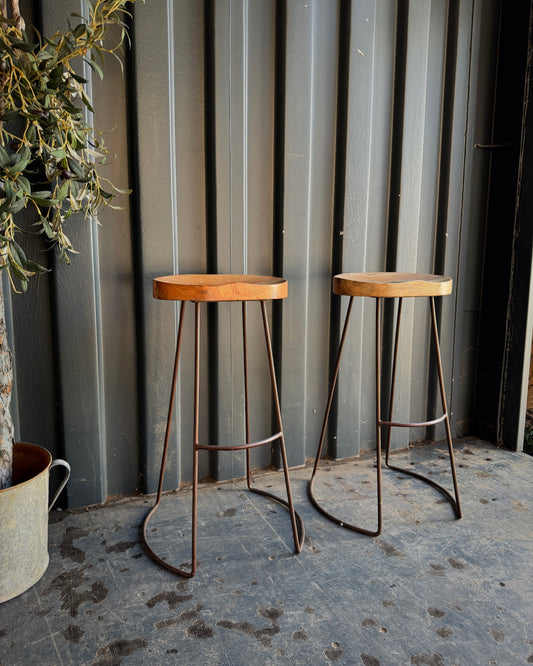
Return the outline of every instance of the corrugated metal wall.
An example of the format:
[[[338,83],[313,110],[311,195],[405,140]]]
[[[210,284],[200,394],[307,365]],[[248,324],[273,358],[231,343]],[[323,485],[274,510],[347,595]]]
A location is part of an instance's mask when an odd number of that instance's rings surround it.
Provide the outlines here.
[[[41,443],[74,465],[68,493],[71,506],[98,503],[110,495],[155,489],[164,433],[178,315],[174,304],[151,299],[152,278],[175,272],[246,272],[282,275],[289,280],[289,298],[270,310],[290,465],[302,465],[316,450],[345,304],[331,294],[331,276],[337,272],[390,270],[446,273],[455,279],[455,291],[439,308],[443,361],[456,434],[469,432],[472,405],[488,158],[472,148],[489,131],[498,3],[448,0],[148,0],[134,7],[131,51],[123,78],[117,64],[109,60],[104,82],[93,80],[96,121],[116,157],[108,171],[116,185],[130,184],[135,193],[122,201],[123,210],[104,213],[101,228],[92,223],[73,224],[71,236],[80,253],[71,264],[35,282],[26,296],[12,296],[11,313],[17,374],[14,407],[20,439]],[[240,307],[226,304],[203,309],[202,436],[212,442],[241,441],[244,431]],[[373,332],[374,302],[366,299],[356,303],[330,431],[329,453],[338,458],[374,446]],[[397,408],[417,420],[434,411],[436,403],[426,304],[405,303]],[[167,482],[169,489],[191,478],[192,394],[192,353],[185,352],[179,380],[180,397]],[[253,429],[259,437],[270,433],[271,406],[260,323],[252,320]],[[200,474],[220,479],[243,475],[241,454],[225,453],[204,458]],[[44,31],[51,32],[80,2],[41,0]],[[429,433],[396,429],[393,442],[398,448]],[[253,452],[257,467],[277,462],[267,450]],[[192,311],[186,312],[185,351],[192,343]],[[390,337],[392,311],[388,310],[385,334]]]

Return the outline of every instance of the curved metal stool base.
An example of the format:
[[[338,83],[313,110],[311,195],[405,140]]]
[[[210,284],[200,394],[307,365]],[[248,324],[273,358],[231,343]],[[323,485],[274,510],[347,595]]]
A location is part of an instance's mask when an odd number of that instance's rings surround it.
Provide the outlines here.
[[[294,509],[294,515],[297,528],[297,536],[294,540],[294,554],[299,554],[302,550],[305,538],[305,529],[303,520],[298,512]],[[249,491],[267,498],[279,504],[287,509],[291,513],[291,506],[287,500],[268,492],[257,488],[248,487]]]
[[[395,471],[414,477],[423,481],[431,486],[443,495],[448,500],[452,507],[456,519],[460,519],[462,516],[462,512],[460,507],[453,495],[444,487],[433,480],[417,472],[396,466],[387,464],[388,469]]]
[[[174,566],[170,564],[165,560],[158,556],[149,544],[147,538],[147,528],[150,520],[156,511],[161,501],[157,501],[156,505],[147,513],[142,524],[140,532],[140,538],[141,544],[150,558],[156,562],[160,566],[173,573],[186,578],[193,578],[196,572],[196,561],[192,562],[190,572]]]
[[[342,520],[330,513],[325,509],[323,507],[314,496],[313,491],[314,477],[308,482],[308,497],[315,508],[323,515],[327,518],[341,527],[352,531],[375,537],[381,535],[381,524],[376,531],[369,530],[352,524]]]
[[[368,529],[357,526],[340,519],[329,512],[321,505],[314,495],[314,482],[316,477],[316,473],[308,483],[308,497],[315,508],[324,516],[341,527],[356,532],[371,536],[379,536],[382,530],[381,519],[377,530],[373,531]],[[451,493],[445,488],[433,480],[417,472],[396,466],[388,464],[385,467],[390,470],[402,473],[416,478],[426,483],[431,486],[439,492],[448,500],[452,507],[456,520],[462,517],[461,507]]]
[[[149,556],[159,565],[169,571],[186,578],[193,578],[196,572],[196,561],[192,561],[190,572],[170,564],[165,560],[156,554],[152,547],[148,544],[147,531],[148,525],[151,518],[155,513],[160,503],[160,498],[149,512],[148,512],[143,521],[140,532],[140,537],[141,543]],[[295,541],[294,553],[299,554],[302,550],[305,538],[305,529],[303,520],[297,511],[293,510],[297,528],[298,537]],[[281,505],[291,512],[291,506],[288,501],[271,493],[248,485],[248,490],[253,493],[263,496]]]

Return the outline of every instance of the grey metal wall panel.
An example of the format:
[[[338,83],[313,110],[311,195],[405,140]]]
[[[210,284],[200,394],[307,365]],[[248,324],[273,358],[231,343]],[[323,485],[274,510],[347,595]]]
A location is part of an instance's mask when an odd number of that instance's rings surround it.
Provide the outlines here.
[[[58,393],[61,406],[61,419],[64,456],[69,460],[74,470],[67,492],[70,500],[85,504],[104,501],[106,496],[107,478],[107,466],[105,442],[105,420],[102,330],[98,252],[99,248],[96,220],[90,219],[73,220],[69,238],[80,253],[72,266],[58,265],[52,275],[55,310],[56,337],[58,356]],[[48,7],[43,20],[45,31],[51,32],[66,25],[65,11],[83,14],[86,10],[82,3],[74,1]],[[87,72],[83,72],[90,82],[92,76]]]
[[[451,203],[460,202],[461,207],[459,220],[460,228],[456,232],[459,236],[457,307],[453,315],[454,319],[453,362],[452,423],[458,433],[468,433],[473,415],[471,409],[474,397],[473,369],[476,363],[476,333],[480,308],[482,270],[482,257],[480,253],[480,244],[484,234],[485,220],[485,208],[483,204],[489,172],[489,157],[485,151],[475,150],[473,146],[477,143],[490,143],[492,119],[486,110],[492,108],[494,91],[492,83],[495,79],[497,50],[497,41],[499,2],[495,1],[480,3],[461,3],[461,27],[470,21],[472,28],[471,40],[463,28],[460,33],[459,49],[463,54],[463,62],[468,62],[468,51],[472,50],[469,68],[458,68],[458,80],[462,80],[462,99],[467,101],[457,105],[456,114],[466,118],[465,153],[463,179],[460,185],[456,183],[450,197]],[[458,186],[462,188],[460,198],[457,191]],[[461,126],[458,122],[458,135]]]
[[[316,39],[316,3],[289,3],[286,11],[285,136],[283,173],[285,185],[282,237],[283,256],[282,261],[283,273],[289,282],[289,295],[283,307],[281,383],[282,405],[284,424],[288,439],[288,458],[291,465],[302,463],[305,443],[306,385],[306,314],[308,299],[308,288],[310,232],[309,222],[311,199],[312,142],[313,96],[313,66],[315,61]]]
[[[216,212],[217,268],[220,273],[247,273],[248,210],[246,204],[248,185],[247,153],[250,137],[247,131],[247,100],[249,89],[247,36],[248,32],[248,3],[226,1],[213,3],[215,24],[214,38],[215,64],[215,88],[214,111],[216,119],[216,187],[217,207]],[[244,441],[243,395],[241,363],[242,345],[239,333],[241,313],[239,306],[234,304],[217,305],[218,337],[213,343],[217,349],[217,399],[216,403],[217,425],[215,432],[220,445]],[[213,456],[217,479],[242,476],[244,472],[243,453],[228,452]]]
[[[120,210],[106,209],[100,218],[101,225],[98,229],[99,247],[98,257],[99,272],[96,278],[100,286],[100,308],[102,323],[103,400],[105,413],[105,444],[108,487],[113,489],[113,494],[129,492],[138,486],[140,456],[138,430],[137,373],[133,360],[136,354],[134,271],[130,217],[130,198],[125,196],[120,199]],[[95,100],[95,123],[105,134],[105,141],[110,154],[109,166],[101,173],[119,187],[126,188],[129,180],[128,165],[129,159],[126,104],[126,83],[117,60],[109,57],[106,64],[107,77],[101,82],[97,76],[93,81],[93,96]]]
[[[303,430],[303,440],[300,444],[299,458],[292,458],[302,464],[306,458],[314,456],[321,429],[324,406],[327,398],[329,327],[323,324],[329,320],[329,308],[331,293],[331,274],[333,210],[332,205],[335,183],[335,151],[337,92],[338,83],[335,74],[338,69],[340,10],[336,13],[330,4],[318,3],[314,9],[314,31],[311,135],[311,165],[308,197],[309,201],[309,228],[306,251],[307,255],[305,318],[304,322],[305,356],[305,374],[296,385],[293,394],[305,396]]]
[[[205,272],[207,267],[207,237],[205,195],[204,84],[204,12],[202,3],[174,2],[172,6],[173,12],[173,52],[168,55],[173,59],[174,95],[172,100],[175,123],[174,151],[175,155],[176,218],[161,220],[168,227],[178,224],[174,231],[177,238],[177,262],[172,269],[168,267],[166,272]],[[186,323],[184,335],[184,353],[181,360],[182,371],[179,380],[179,399],[175,413],[179,431],[178,439],[174,443],[179,461],[176,480],[192,478],[192,452],[191,445],[193,434],[192,386],[191,381],[193,374],[193,308],[189,307],[186,313]],[[206,391],[206,370],[204,362],[201,369],[201,378],[204,395]],[[208,461],[202,458],[201,465],[202,475],[208,475]],[[159,302],[156,307],[170,306],[178,318],[178,308]],[[202,340],[202,351],[205,359],[206,345],[205,336]],[[169,368],[173,360],[173,351],[167,360]],[[171,334],[173,348],[176,334],[175,330]],[[168,402],[169,388],[168,384],[165,402]],[[150,21],[149,10],[145,18]],[[158,196],[157,188],[152,195]],[[145,11],[148,7],[137,7]],[[145,75],[151,75],[148,68]],[[164,441],[161,434],[158,441]]]
[[[176,314],[173,304],[155,302],[151,295],[153,277],[178,272],[177,233],[176,152],[174,148],[176,131],[174,107],[175,92],[174,69],[174,3],[170,0],[160,0],[135,9],[134,43],[136,107],[137,127],[147,127],[148,131],[139,131],[137,139],[138,161],[137,195],[139,220],[136,220],[139,264],[136,269],[141,271],[141,277],[138,281],[137,305],[142,317],[141,375],[143,379],[144,445],[144,458],[142,466],[146,476],[146,489],[151,492],[156,488],[166,420],[176,334]],[[174,427],[167,479],[170,488],[179,484],[180,469],[177,454],[177,431]]]
[[[433,272],[433,257],[418,259],[425,234],[433,233],[434,215],[427,219],[422,219],[422,199],[426,186],[435,200],[435,182],[429,181],[437,169],[436,150],[429,161],[427,157],[426,145],[431,134],[438,133],[438,120],[426,116],[427,97],[440,95],[440,76],[436,88],[432,90],[428,67],[430,43],[431,8],[434,3],[420,2],[409,2],[405,85],[405,99],[403,137],[403,150],[401,168],[401,184],[395,265],[395,270],[410,272],[416,270]],[[396,392],[398,412],[406,415],[413,407],[413,421],[416,406],[413,388],[420,380],[426,363],[425,350],[428,329],[421,304],[412,299],[407,299],[404,303],[402,318],[402,336],[399,353],[401,360]],[[394,432],[396,446],[406,446],[410,438],[421,434],[397,428]],[[414,42],[420,46],[416,50],[408,47]]]
[[[303,464],[316,446],[327,389],[327,371],[328,327],[322,325],[328,318],[328,305],[330,266],[335,134],[338,15],[336,2],[322,3],[288,3],[286,41],[285,156],[284,170],[285,192],[283,216],[283,274],[289,281],[289,296],[283,307],[283,321],[281,383],[283,413],[289,448],[288,453],[290,465]]]
[[[469,200],[472,184],[464,180],[470,169],[468,165],[472,154],[472,143],[471,129],[468,125],[469,100],[476,98],[469,90],[471,70],[475,65],[470,60],[470,51],[472,44],[473,12],[474,2],[460,2],[457,11],[457,53],[455,67],[453,122],[450,138],[450,168],[448,188],[446,194],[447,215],[445,232],[447,249],[444,261],[443,271],[454,277],[455,287],[452,297],[442,300],[442,321],[454,321],[453,326],[444,327],[441,331],[441,352],[445,360],[444,371],[446,384],[449,388],[448,397],[452,429],[460,435],[469,429],[468,417],[461,423],[457,418],[458,413],[464,417],[470,412],[469,405],[473,395],[472,377],[475,360],[471,344],[477,324],[477,309],[465,304],[479,288],[474,277],[482,265],[478,247],[468,247],[467,240],[468,229],[472,229],[474,242],[479,243],[480,226],[472,217],[463,215],[465,202]]]
[[[273,274],[273,256],[272,245],[274,220],[272,210],[274,179],[274,148],[273,139],[275,116],[274,94],[275,76],[275,5],[271,2],[262,3],[248,2],[244,8],[246,35],[244,40],[246,51],[246,113],[243,119],[246,128],[245,177],[246,182],[244,208],[246,223],[245,254],[248,273]],[[248,309],[248,332],[250,348],[249,360],[250,364],[251,438],[258,440],[272,433],[271,404],[271,393],[268,379],[268,364],[259,307],[254,303]],[[265,467],[271,463],[271,452],[268,447],[261,447],[251,451],[252,467]],[[269,323],[272,328],[272,311],[269,307]],[[239,379],[242,388],[242,375]]]
[[[212,47],[215,53],[215,79],[213,109],[215,119],[216,187],[216,232],[216,255],[216,267],[219,272],[272,274],[272,224],[273,150],[272,139],[274,116],[273,84],[274,80],[274,6],[270,3],[254,3],[229,1],[214,3],[214,30]],[[211,346],[216,350],[216,425],[212,430],[219,443],[244,442],[244,401],[241,305],[221,304],[215,308],[217,335]],[[251,428],[258,439],[270,434],[270,386],[257,378],[266,378],[267,365],[258,308],[253,303],[248,309],[250,355],[253,360],[254,371],[250,377],[250,396],[253,405],[261,405],[261,410],[253,409]],[[244,474],[244,454],[225,452],[219,455],[212,454],[211,474],[217,478],[230,478]],[[263,466],[269,462],[268,450],[253,451],[254,465]]]
[[[290,464],[301,465],[315,453],[347,300],[332,295],[332,274],[367,270],[444,271],[454,278],[454,294],[439,305],[443,360],[453,422],[458,434],[468,433],[471,418],[483,228],[482,203],[487,176],[486,156],[474,151],[473,143],[487,140],[498,4],[451,0],[268,0],[155,0],[134,6],[131,49],[124,77],[111,61],[103,83],[92,83],[97,122],[104,131],[117,126],[107,141],[115,157],[107,173],[121,187],[129,174],[134,192],[119,211],[105,211],[100,229],[94,224],[72,224],[72,237],[80,252],[71,265],[35,282],[27,295],[11,297],[10,313],[17,379],[14,408],[19,436],[40,441],[75,465],[68,498],[71,506],[100,502],[110,495],[157,488],[178,322],[178,306],[152,299],[152,278],[175,272],[282,273],[289,281],[289,296],[281,305],[269,306]],[[201,373],[202,439],[227,443],[244,438],[241,320],[240,306],[223,304],[202,309]],[[360,298],[355,305],[329,433],[328,454],[340,458],[374,447],[374,302]],[[426,304],[405,303],[396,413],[418,419],[437,408]],[[188,305],[166,489],[191,479],[193,306]],[[259,311],[253,303],[249,308],[253,438],[266,436],[271,427],[272,407]],[[243,474],[243,456],[226,452],[201,458],[201,477],[229,478]],[[42,1],[44,27],[50,31],[81,4]],[[394,447],[440,432],[395,429]],[[257,468],[280,462],[266,446],[252,453]],[[393,312],[385,309],[385,334],[390,341]],[[41,415],[33,408],[41,392],[46,393]]]
[[[349,61],[346,175],[344,213],[340,240],[342,244],[342,264],[338,270],[342,272],[361,272],[367,270],[383,270],[386,223],[384,209],[377,214],[374,202],[376,190],[387,191],[388,168],[378,173],[372,171],[373,145],[376,136],[384,137],[387,156],[390,124],[390,97],[393,82],[388,77],[394,54],[391,47],[394,43],[394,22],[390,20],[381,35],[376,4],[381,4],[382,12],[385,3],[367,2],[352,5]],[[374,404],[373,378],[374,358],[374,305],[366,299],[358,299],[353,305],[351,325],[340,371],[337,393],[338,401],[338,427],[332,435],[331,454],[340,458],[359,453],[362,443],[375,440],[375,429],[372,420],[365,416]],[[375,111],[383,107],[375,101],[375,96],[385,93],[384,98],[379,101],[389,106],[385,114]],[[345,318],[348,299],[342,298],[341,319]],[[388,10],[394,12],[394,3],[386,3]],[[385,71],[379,69],[378,52]],[[377,77],[383,82],[379,87],[375,85]]]

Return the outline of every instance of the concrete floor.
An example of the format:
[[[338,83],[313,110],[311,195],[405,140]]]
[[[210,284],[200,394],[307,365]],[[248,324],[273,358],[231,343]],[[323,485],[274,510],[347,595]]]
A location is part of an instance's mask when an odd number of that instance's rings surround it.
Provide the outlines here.
[[[532,495],[533,457],[496,449],[475,440],[462,440],[455,449],[464,517],[456,522],[449,504],[433,489],[416,480],[391,471],[384,472],[384,529],[381,537],[373,538],[343,530],[317,513],[307,500],[306,485],[310,469],[292,471],[293,494],[308,533],[302,554],[293,556],[290,523],[285,509],[245,491],[242,481],[202,487],[199,503],[199,567],[196,577],[188,582],[161,569],[144,554],[138,542],[138,529],[152,498],[136,498],[85,511],[53,513],[49,530],[50,564],[46,574],[30,591],[0,606],[0,663],[4,666],[18,665],[221,664],[335,664],[445,666],[514,665],[533,663],[533,516]],[[335,499],[338,511],[354,510],[371,528],[375,509],[373,498],[374,468],[371,458],[324,465],[314,488],[321,497]],[[190,557],[179,538],[186,531],[179,521],[190,512],[190,490],[168,495],[151,523],[152,536],[163,554],[177,564]],[[443,448],[431,446],[400,454],[394,459],[406,458],[446,482],[450,479]],[[275,492],[282,487],[282,474],[269,472],[258,480]]]

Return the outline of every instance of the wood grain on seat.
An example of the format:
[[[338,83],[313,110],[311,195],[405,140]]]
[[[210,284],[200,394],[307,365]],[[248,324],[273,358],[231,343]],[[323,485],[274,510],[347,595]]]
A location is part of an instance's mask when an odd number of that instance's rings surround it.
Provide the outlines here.
[[[286,298],[288,291],[288,285],[286,279],[270,276],[227,274],[179,274],[160,277],[153,280],[153,295],[155,299],[203,302],[232,301],[246,301],[278,299]]]
[[[378,297],[405,297],[428,296],[439,296],[451,294],[452,288],[452,279],[446,276],[414,273],[380,272],[367,272],[363,273],[345,273],[334,276],[333,285],[333,292],[338,295]]]

